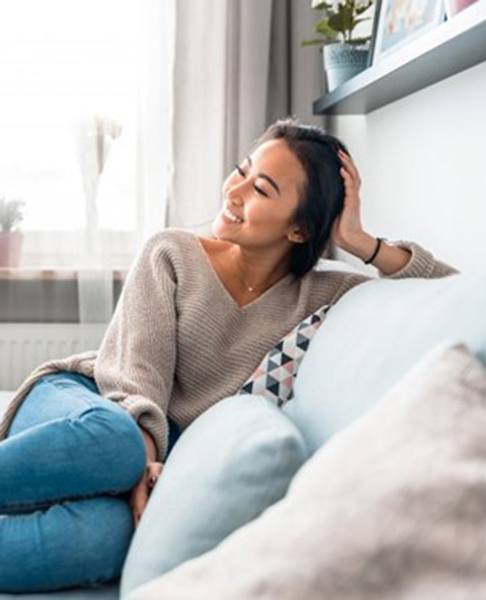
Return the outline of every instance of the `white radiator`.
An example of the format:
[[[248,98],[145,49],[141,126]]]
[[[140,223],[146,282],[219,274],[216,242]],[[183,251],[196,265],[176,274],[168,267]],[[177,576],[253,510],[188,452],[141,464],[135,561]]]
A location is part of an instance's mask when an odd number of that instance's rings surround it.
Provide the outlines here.
[[[0,323],[0,390],[15,391],[28,374],[40,364],[52,358],[62,358],[78,352],[89,350],[96,350],[99,346],[106,329],[106,324],[46,323]]]

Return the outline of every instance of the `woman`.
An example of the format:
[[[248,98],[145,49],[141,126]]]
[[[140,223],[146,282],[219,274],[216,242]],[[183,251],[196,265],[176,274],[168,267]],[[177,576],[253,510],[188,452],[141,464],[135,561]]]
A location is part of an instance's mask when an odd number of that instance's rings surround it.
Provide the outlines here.
[[[223,184],[223,207],[212,224],[213,238],[199,238],[188,230],[169,228],[149,238],[131,267],[111,321],[98,351],[90,351],[40,365],[23,383],[10,404],[0,428],[0,478],[0,591],[21,592],[93,585],[119,577],[133,530],[142,514],[154,484],[179,433],[215,402],[237,392],[267,352],[304,318],[325,304],[333,304],[348,290],[370,278],[341,271],[317,271],[312,269],[330,241],[378,268],[382,277],[440,277],[456,272],[414,242],[382,243],[363,230],[360,219],[359,174],[343,143],[319,129],[287,118],[269,127],[245,159],[235,167]]]

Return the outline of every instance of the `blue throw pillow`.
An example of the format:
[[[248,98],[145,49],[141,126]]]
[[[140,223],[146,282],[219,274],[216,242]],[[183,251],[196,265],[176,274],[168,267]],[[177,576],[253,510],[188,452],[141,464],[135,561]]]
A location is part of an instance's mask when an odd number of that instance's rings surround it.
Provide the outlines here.
[[[294,387],[295,398],[283,406],[282,410],[294,421],[306,440],[310,455],[332,436],[366,412],[430,349],[442,342],[457,341],[466,343],[482,360],[486,362],[486,273],[463,273],[436,279],[415,278],[399,280],[376,279],[357,286],[345,295],[327,313],[325,326],[317,331],[299,368]]]
[[[122,573],[121,590],[122,597],[140,585],[215,547],[231,533],[257,517],[268,507],[283,497],[293,476],[307,458],[306,444],[297,428],[271,400],[257,395],[236,395],[221,400],[203,413],[184,430],[170,453],[132,541]]]

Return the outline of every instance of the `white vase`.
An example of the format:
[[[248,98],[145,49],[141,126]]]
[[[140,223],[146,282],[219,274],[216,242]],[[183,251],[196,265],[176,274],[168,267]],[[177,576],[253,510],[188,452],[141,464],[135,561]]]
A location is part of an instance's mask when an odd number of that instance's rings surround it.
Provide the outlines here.
[[[367,67],[369,49],[345,43],[332,43],[324,46],[323,57],[324,68],[327,75],[328,91],[331,91],[343,83],[356,75]]]
[[[23,235],[20,231],[10,232],[2,232],[0,234],[0,267],[15,267],[19,266],[22,245],[23,241]]]

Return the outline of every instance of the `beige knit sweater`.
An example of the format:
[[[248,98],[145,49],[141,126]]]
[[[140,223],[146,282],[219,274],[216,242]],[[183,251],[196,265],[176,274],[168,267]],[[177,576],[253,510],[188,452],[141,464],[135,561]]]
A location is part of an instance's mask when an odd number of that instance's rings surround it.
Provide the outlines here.
[[[364,275],[340,271],[311,271],[298,281],[290,273],[249,304],[240,308],[221,282],[197,236],[192,232],[176,228],[168,228],[150,237],[134,261],[128,273],[118,302],[99,349],[47,361],[35,369],[18,388],[0,423],[0,440],[5,438],[16,411],[34,383],[43,375],[63,370],[77,372],[94,378],[102,396],[117,402],[131,414],[140,425],[151,433],[156,443],[159,459],[164,461],[168,445],[168,414],[183,430],[199,415],[222,398],[236,393],[256,368],[266,353],[304,318],[325,304],[333,304],[349,289],[370,279]],[[446,276],[458,271],[433,258],[431,253],[413,242],[395,242],[413,253],[408,264],[390,278],[418,277],[429,278]]]

